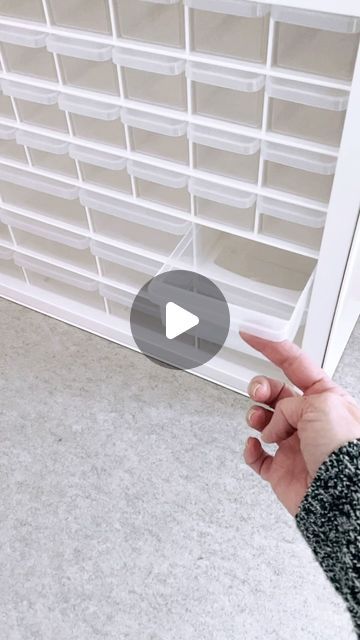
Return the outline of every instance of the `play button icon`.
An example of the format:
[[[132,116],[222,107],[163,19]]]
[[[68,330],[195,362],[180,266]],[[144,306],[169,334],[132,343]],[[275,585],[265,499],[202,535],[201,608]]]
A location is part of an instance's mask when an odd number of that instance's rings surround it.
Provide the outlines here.
[[[166,339],[172,340],[185,333],[199,324],[199,317],[190,312],[173,302],[168,302],[166,305]]]
[[[130,321],[133,338],[140,351],[153,360],[180,369],[186,370],[196,368],[211,360],[219,351],[226,341],[230,324],[229,308],[223,294],[217,285],[204,276],[192,271],[176,269],[159,274],[144,285],[135,298],[131,310]]]

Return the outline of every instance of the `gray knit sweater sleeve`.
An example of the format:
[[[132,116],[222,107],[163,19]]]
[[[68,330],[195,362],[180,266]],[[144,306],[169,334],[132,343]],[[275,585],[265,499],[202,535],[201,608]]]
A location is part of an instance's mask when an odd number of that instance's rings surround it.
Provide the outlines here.
[[[353,620],[357,634],[360,639],[360,439],[347,444],[336,451],[323,463],[303,500],[296,518],[297,525],[335,589],[344,597]]]

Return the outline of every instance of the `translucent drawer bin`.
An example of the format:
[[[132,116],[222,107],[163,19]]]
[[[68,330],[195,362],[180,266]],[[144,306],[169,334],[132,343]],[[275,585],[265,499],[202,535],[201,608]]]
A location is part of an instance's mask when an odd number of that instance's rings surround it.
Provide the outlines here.
[[[132,191],[131,181],[126,168],[127,160],[118,156],[100,152],[89,148],[70,145],[69,153],[71,158],[78,161],[83,180],[88,183],[130,194]]]
[[[90,242],[88,238],[41,222],[35,221],[31,218],[0,210],[0,220],[11,227],[18,247],[39,254],[40,258],[48,258],[62,262],[68,265],[84,269],[90,272],[97,273],[96,261],[89,249]]]
[[[0,173],[1,195],[4,203],[45,216],[50,219],[62,221],[79,227],[88,228],[85,210],[78,200],[78,188],[70,185],[17,169],[0,166]]]
[[[273,63],[278,66],[323,76],[344,80],[352,79],[359,42],[360,19],[343,15],[329,14],[293,8],[274,6],[272,10],[272,16],[278,22],[275,35],[275,47]]]
[[[3,94],[14,97],[20,120],[24,123],[49,129],[64,133],[68,133],[68,128],[65,115],[58,107],[58,94],[56,91],[39,88],[24,84],[16,83],[8,81],[2,81],[1,85]]]
[[[15,115],[12,104],[11,99],[7,96],[3,94],[0,89],[0,116],[7,119],[14,120],[15,120]]]
[[[50,81],[57,82],[58,78],[54,61],[52,54],[47,51],[45,46],[46,40],[46,34],[35,31],[2,25],[0,25],[0,42],[6,68],[8,72],[42,79]]]
[[[189,222],[135,205],[131,203],[84,191],[80,191],[80,199],[83,205],[89,208],[95,232],[109,239],[123,244],[128,248],[145,250],[163,256],[167,256],[175,249],[182,237],[189,230]]]
[[[0,156],[3,160],[7,158],[18,162],[27,163],[26,155],[23,147],[19,146],[16,142],[16,129],[5,125],[0,124]]]
[[[14,254],[12,250],[4,247],[0,246],[0,283],[3,284],[4,282],[4,278],[16,279],[24,282],[25,280],[23,272],[21,268],[14,263]]]
[[[187,164],[189,160],[188,142],[187,135],[187,123],[172,119],[138,111],[124,109],[122,112],[122,119],[123,123],[129,126],[131,148],[136,152],[161,158],[167,160],[183,164]]]
[[[8,18],[11,18],[29,21],[46,23],[42,0],[1,0],[0,5],[0,14]]]
[[[116,146],[125,148],[126,144],[124,127],[120,119],[121,108],[117,106],[105,104],[101,102],[86,99],[68,95],[62,94],[59,99],[59,106],[61,110],[69,112],[71,122],[75,136],[88,140],[106,145]]]
[[[325,203],[329,202],[336,165],[336,158],[316,153],[288,148],[266,142],[261,150],[264,160],[264,185],[273,189],[289,192],[308,199]]]
[[[58,57],[62,78],[65,85],[77,87],[87,90],[92,91],[115,95],[119,95],[119,87],[116,69],[112,62],[112,46],[94,42],[56,36],[48,36],[46,43],[48,51],[56,53]]]
[[[189,6],[191,11],[191,41],[193,50],[206,53],[262,63],[266,60],[267,43],[269,22],[269,6],[244,0],[185,0],[185,4]]]
[[[256,195],[235,189],[193,178],[189,179],[189,190],[195,199],[195,211],[196,215],[206,220],[213,221],[232,226],[238,229],[252,230],[254,226]]]
[[[26,270],[29,283],[32,287],[38,288],[40,296],[45,294],[47,303],[56,305],[62,307],[70,307],[71,311],[78,312],[84,311],[87,315],[89,307],[98,310],[105,311],[104,302],[98,291],[98,283],[90,278],[73,273],[69,270],[55,266],[43,261],[20,254],[15,254],[15,263]],[[34,298],[38,292],[33,291]]]
[[[341,140],[349,94],[339,90],[330,89],[313,85],[271,78],[267,80],[267,92],[270,97],[269,114],[269,129],[277,133],[289,135],[332,146],[339,146]]]
[[[17,144],[26,146],[30,156],[32,166],[48,171],[67,176],[75,179],[79,178],[75,162],[68,156],[69,144],[61,140],[31,133],[23,130],[18,130],[16,134]]]
[[[184,9],[181,0],[115,0],[119,34],[122,38],[129,39],[138,40],[171,47],[184,48],[185,44]]]
[[[127,99],[154,104],[179,110],[187,110],[187,94],[185,72],[185,61],[166,56],[123,49],[113,49],[113,62],[118,65],[123,79],[124,94]]]
[[[47,0],[50,13],[51,21],[54,25],[78,30],[111,35],[111,24],[107,0],[98,0],[90,2],[86,0]]]
[[[260,144],[259,140],[252,139],[247,137],[208,128],[196,125],[190,125],[188,131],[188,137],[194,148],[194,167],[200,170],[213,173],[238,180],[248,181],[253,183],[257,182],[259,166]]]
[[[186,211],[190,211],[190,196],[187,188],[188,184],[188,178],[184,175],[137,162],[129,161],[127,166],[129,174],[135,178],[136,189],[138,197],[168,206],[169,207]]]
[[[277,239],[286,241],[292,244],[318,251],[320,248],[326,217],[325,212],[310,209],[264,197],[258,199],[258,212],[260,216],[260,224],[259,233]]]
[[[106,244],[93,241],[91,244],[91,252],[99,259],[102,275],[106,278],[115,282],[115,283],[132,287],[136,290],[141,288],[153,277],[157,274],[162,267],[163,263],[151,259],[125,250],[120,248],[116,248]]]
[[[253,127],[260,127],[262,120],[262,114],[265,78],[261,75],[199,63],[188,63],[186,72],[193,85],[193,110],[195,114],[215,118]]]
[[[293,340],[303,319],[313,280],[316,260],[311,258],[242,238],[208,229],[199,230],[199,243],[203,247],[198,262],[198,270],[218,284],[223,292],[229,305],[231,323],[227,346],[240,349],[239,330],[246,331],[266,339],[278,341],[288,339]]]

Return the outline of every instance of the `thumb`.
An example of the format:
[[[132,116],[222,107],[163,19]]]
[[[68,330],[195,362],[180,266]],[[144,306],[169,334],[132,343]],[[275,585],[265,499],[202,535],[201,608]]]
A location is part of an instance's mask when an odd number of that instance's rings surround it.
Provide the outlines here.
[[[277,402],[273,415],[269,423],[264,429],[262,433],[262,440],[266,443],[278,443],[292,436],[297,429],[298,424],[302,417],[304,408],[305,398],[301,396],[296,397],[285,398]]]

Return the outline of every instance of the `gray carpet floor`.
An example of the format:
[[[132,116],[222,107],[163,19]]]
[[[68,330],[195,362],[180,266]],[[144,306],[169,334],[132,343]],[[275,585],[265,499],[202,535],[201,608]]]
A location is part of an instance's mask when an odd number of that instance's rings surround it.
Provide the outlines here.
[[[159,367],[136,353],[0,299],[0,640],[315,640],[355,638],[345,606],[327,582],[289,516],[276,501],[269,490],[243,463],[242,450],[248,430],[245,424],[246,399],[193,376]],[[337,379],[359,398],[360,330],[358,326],[338,370]]]

